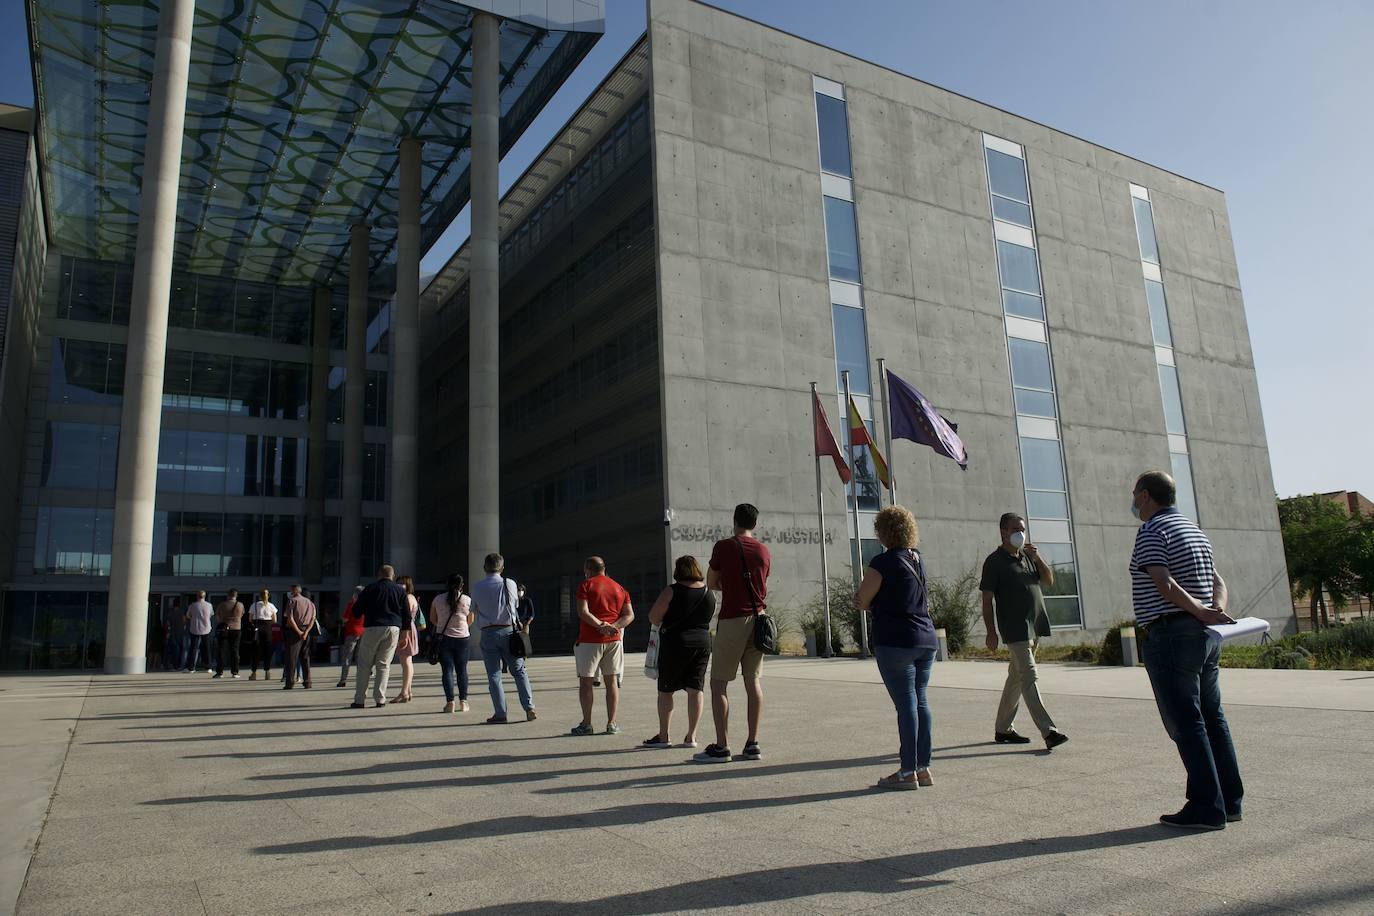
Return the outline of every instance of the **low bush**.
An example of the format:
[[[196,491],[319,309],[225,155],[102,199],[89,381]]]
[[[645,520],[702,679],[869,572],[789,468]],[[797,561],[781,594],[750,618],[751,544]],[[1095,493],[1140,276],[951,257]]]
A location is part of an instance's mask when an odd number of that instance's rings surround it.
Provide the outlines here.
[[[967,644],[978,612],[974,599],[978,583],[978,574],[976,569],[971,568],[953,579],[931,579],[927,581],[928,597],[928,607],[934,626],[945,630],[948,648],[951,655],[960,654]]]
[[[1134,627],[1134,620],[1119,620],[1111,626],[1104,637],[1096,661],[1097,665],[1110,666],[1120,666],[1124,662],[1121,635],[1121,627]],[[1140,631],[1137,629],[1136,649],[1138,663],[1143,663],[1143,656],[1141,652],[1143,644]]]

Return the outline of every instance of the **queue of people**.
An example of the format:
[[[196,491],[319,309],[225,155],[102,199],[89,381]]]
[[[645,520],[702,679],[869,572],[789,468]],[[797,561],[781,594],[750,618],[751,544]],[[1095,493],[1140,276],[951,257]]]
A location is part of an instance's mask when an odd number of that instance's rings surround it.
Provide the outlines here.
[[[1142,634],[1144,659],[1162,720],[1188,772],[1186,804],[1160,821],[1178,828],[1217,830],[1241,819],[1243,786],[1218,687],[1219,636],[1207,627],[1228,622],[1226,584],[1216,569],[1210,541],[1176,506],[1176,486],[1169,474],[1153,470],[1139,476],[1131,493],[1131,510],[1141,522],[1130,563],[1137,630]],[[767,608],[771,553],[755,535],[759,509],[742,503],[734,511],[732,536],[716,542],[705,570],[693,555],[675,558],[672,584],[656,596],[648,615],[659,631],[657,678],[658,730],[639,745],[644,748],[696,748],[708,677],[715,739],[691,759],[703,763],[761,759],[763,653],[756,635]],[[877,780],[876,788],[906,790],[932,786],[933,718],[927,692],[938,647],[916,518],[903,506],[890,506],[877,513],[873,529],[884,550],[870,561],[855,596],[855,605],[872,616],[872,643],[877,667],[896,714],[899,769]],[[462,575],[452,574],[428,608],[434,629],[427,660],[441,666],[445,713],[469,711],[468,659],[475,628],[492,706],[488,725],[510,721],[503,675],[510,674],[527,722],[539,718],[525,662],[533,606],[524,589],[505,575],[505,559],[494,552],[484,560],[484,575],[465,595]],[[998,545],[984,560],[979,586],[988,649],[1005,643],[1009,656],[1007,678],[994,716],[992,742],[1024,745],[1032,740],[1015,729],[1022,703],[1049,752],[1067,742],[1040,695],[1035,657],[1039,639],[1050,634],[1042,591],[1054,585],[1054,570],[1030,540],[1024,516],[1009,512],[998,518]],[[412,701],[414,665],[425,621],[411,578],[384,564],[373,584],[358,588],[343,614],[340,687],[346,686],[350,664],[358,666],[352,709],[363,709],[370,683],[375,707]],[[595,688],[604,683],[605,734],[620,734],[619,709],[625,661],[622,636],[636,618],[629,592],[609,575],[603,557],[586,559],[577,595],[578,636],[574,651],[581,717],[571,735],[594,735]],[[213,609],[201,591],[183,615],[190,646],[185,670],[193,670],[214,629],[219,641],[217,677],[239,677],[238,643],[246,612],[233,590]],[[282,621],[286,643],[284,686],[310,685],[309,649],[319,613],[299,585],[292,587]],[[279,616],[264,590],[246,614],[252,635],[254,678],[260,659],[266,677],[270,672],[264,632]],[[731,752],[729,684],[742,679],[746,705],[746,737],[740,754]],[[671,728],[677,692],[686,692],[687,724],[682,742],[672,743]],[[402,690],[389,701],[387,691],[393,658],[402,664]]]

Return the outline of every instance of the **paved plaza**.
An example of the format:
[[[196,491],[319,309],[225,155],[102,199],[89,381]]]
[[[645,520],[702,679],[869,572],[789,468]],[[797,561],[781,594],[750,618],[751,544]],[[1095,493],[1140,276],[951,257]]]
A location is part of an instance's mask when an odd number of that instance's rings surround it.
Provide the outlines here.
[[[486,727],[489,702],[475,680],[472,713],[444,717],[437,669],[421,664],[413,704],[350,711],[351,690],[335,689],[336,669],[323,670],[314,689],[283,692],[278,684],[174,674],[133,677],[13,677],[0,680],[4,817],[0,907],[24,913],[436,913],[649,914],[721,909],[778,912],[980,913],[1374,912],[1373,676],[1361,673],[1225,671],[1222,679],[1247,788],[1245,820],[1220,833],[1182,834],[1154,823],[1182,802],[1183,771],[1159,723],[1142,669],[1043,666],[1049,708],[1072,741],[1053,753],[990,743],[1002,665],[973,662],[939,663],[933,678],[934,788],[887,794],[868,787],[895,768],[896,719],[871,661],[770,659],[762,761],[693,765],[686,750],[639,750],[634,745],[655,731],[653,686],[629,658],[619,736],[569,737],[578,717],[571,658],[540,658],[531,663],[539,721]],[[672,737],[682,738],[682,702]]]

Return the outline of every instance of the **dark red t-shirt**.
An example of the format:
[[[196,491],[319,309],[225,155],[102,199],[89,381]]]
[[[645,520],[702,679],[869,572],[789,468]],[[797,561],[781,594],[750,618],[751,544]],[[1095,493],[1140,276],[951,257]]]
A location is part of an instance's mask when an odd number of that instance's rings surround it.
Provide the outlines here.
[[[354,615],[356,598],[349,600],[343,616],[343,630],[345,637],[362,636],[365,628],[365,622],[361,615]]]
[[[771,556],[766,546],[756,538],[746,537],[724,539],[715,543],[708,565],[720,575],[722,597],[719,615],[720,619],[744,617],[766,609],[767,581],[771,566]],[[741,568],[741,546],[751,574],[753,587],[752,597]]]
[[[576,595],[578,599],[587,601],[591,615],[608,624],[613,623],[619,618],[621,610],[630,599],[628,592],[615,581],[603,573],[586,580],[580,585]],[[605,635],[586,623],[581,621],[578,641],[584,643],[606,643],[619,641],[623,634],[618,630],[615,635]]]

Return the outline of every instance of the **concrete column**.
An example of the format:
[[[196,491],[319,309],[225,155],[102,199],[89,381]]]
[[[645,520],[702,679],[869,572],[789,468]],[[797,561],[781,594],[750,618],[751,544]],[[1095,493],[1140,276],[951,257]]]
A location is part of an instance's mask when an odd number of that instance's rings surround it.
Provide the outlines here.
[[[469,500],[469,582],[481,577],[483,556],[500,549],[499,513],[500,495],[499,464],[499,219],[499,19],[487,14],[475,14],[473,22],[472,113],[470,183],[471,216],[470,249]]]
[[[356,224],[352,229],[350,248],[349,290],[347,318],[344,433],[342,465],[342,509],[340,533],[340,608],[344,607],[364,574],[374,572],[360,569],[359,556],[361,546],[365,387],[366,383],[366,338],[369,280],[369,257],[370,227]]]
[[[330,344],[330,313],[332,294],[330,288],[316,288],[312,304],[311,371],[309,412],[309,436],[307,466],[307,509],[303,571],[306,582],[313,588],[318,588],[323,577],[323,543],[326,493],[327,409]]]
[[[146,642],[155,496],[170,288],[192,30],[194,0],[163,0],[160,11],[149,109],[128,334],[112,538],[112,556],[104,672],[111,674],[144,673],[146,664]]]
[[[391,314],[389,376],[391,403],[389,412],[390,446],[387,456],[389,487],[388,560],[400,574],[417,575],[416,563],[418,465],[419,307],[421,160],[421,141],[407,137],[400,145],[399,166],[399,202],[396,267],[396,294]]]

